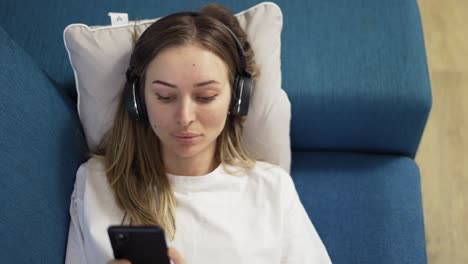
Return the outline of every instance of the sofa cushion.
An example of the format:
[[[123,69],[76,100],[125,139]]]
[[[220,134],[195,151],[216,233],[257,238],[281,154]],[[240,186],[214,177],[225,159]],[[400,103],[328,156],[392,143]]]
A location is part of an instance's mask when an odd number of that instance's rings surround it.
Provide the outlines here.
[[[74,24],[67,27],[64,32],[65,45],[69,53],[71,64],[74,70],[78,97],[78,112],[84,128],[89,148],[93,149],[99,144],[104,134],[112,125],[118,100],[122,92],[125,81],[125,73],[129,65],[130,56],[133,48],[132,37],[135,26],[140,34],[150,26],[155,19],[128,24],[123,26],[109,26],[91,27],[81,24]],[[235,15],[241,26],[245,31],[254,51],[256,62],[260,69],[260,77],[255,81],[248,114],[244,126],[243,138],[246,146],[256,159],[279,165],[289,172],[291,155],[290,144],[290,127],[291,111],[288,97],[281,87],[280,46],[280,38],[282,26],[282,14],[280,8],[276,5],[268,2],[259,4]]]
[[[322,0],[291,2],[289,9],[284,6],[285,24],[283,43],[286,50],[282,53],[290,57],[291,61],[285,60],[286,71],[283,80],[292,105],[291,143],[293,150],[299,151],[312,150],[367,152],[387,154],[398,154],[414,157],[418,147],[431,107],[431,93],[420,17],[416,0],[365,0],[361,1],[333,0]],[[303,11],[291,8],[301,7]]]
[[[0,166],[1,170],[0,185],[0,258],[2,262],[15,263],[35,263],[43,261],[50,263],[63,263],[69,222],[69,203],[76,170],[81,162],[85,144],[77,116],[71,103],[66,101],[50,81],[23,50],[14,42],[4,30],[0,27]]]
[[[423,211],[422,207],[419,170],[414,161],[407,157],[342,153],[293,152],[292,176],[303,205],[311,218],[329,253],[333,263],[377,263],[381,264],[402,263],[426,263]]]

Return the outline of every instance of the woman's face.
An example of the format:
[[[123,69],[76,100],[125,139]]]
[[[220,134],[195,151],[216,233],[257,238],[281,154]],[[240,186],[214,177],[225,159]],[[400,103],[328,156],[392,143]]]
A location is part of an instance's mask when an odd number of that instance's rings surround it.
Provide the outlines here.
[[[226,64],[217,56],[213,53],[196,45],[172,47],[162,50],[148,66],[145,81],[145,98],[149,120],[153,130],[161,141],[163,154],[165,159],[192,158],[213,158],[216,147],[216,140],[222,131],[226,122],[231,95],[231,88],[228,79],[228,72]]]

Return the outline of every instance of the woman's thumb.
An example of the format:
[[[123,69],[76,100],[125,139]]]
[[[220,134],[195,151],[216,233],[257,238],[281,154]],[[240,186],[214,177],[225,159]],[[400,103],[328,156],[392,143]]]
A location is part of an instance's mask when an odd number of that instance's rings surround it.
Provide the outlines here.
[[[179,252],[174,248],[172,247],[168,247],[168,255],[171,260],[176,264],[186,264],[185,260],[183,258]]]

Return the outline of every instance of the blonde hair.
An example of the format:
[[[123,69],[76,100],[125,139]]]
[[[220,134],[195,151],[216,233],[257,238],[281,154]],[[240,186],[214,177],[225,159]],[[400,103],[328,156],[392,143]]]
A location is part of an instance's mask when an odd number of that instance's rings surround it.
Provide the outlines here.
[[[160,225],[168,236],[172,241],[175,235],[176,204],[175,197],[165,170],[160,146],[161,142],[150,126],[146,126],[142,123],[131,118],[126,110],[125,97],[121,94],[114,121],[112,126],[103,139],[98,149],[93,155],[104,159],[107,178],[114,191],[118,205],[127,213],[133,223],[144,225]],[[237,20],[230,11],[218,4],[210,4],[199,11],[207,16],[174,16],[159,20],[152,24],[140,37],[135,45],[131,63],[134,67],[134,71],[141,79],[140,84],[144,84],[146,68],[159,52],[168,47],[181,45],[196,44],[211,51],[221,58],[227,64],[229,75],[228,77],[232,84],[239,64],[239,55],[234,41],[232,37],[222,24],[228,26],[238,38],[246,53],[247,68],[255,80],[259,74],[254,59],[253,51],[247,40],[245,32],[241,28]],[[247,152],[242,143],[242,131],[245,118],[236,116],[228,116],[224,129],[218,137],[216,143],[215,159],[219,162],[229,171],[226,165],[232,165],[240,167],[246,170],[252,169],[256,162]]]

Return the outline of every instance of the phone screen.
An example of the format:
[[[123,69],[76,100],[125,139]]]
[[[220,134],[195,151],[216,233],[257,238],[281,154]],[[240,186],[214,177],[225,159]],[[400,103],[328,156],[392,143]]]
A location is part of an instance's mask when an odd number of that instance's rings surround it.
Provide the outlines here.
[[[133,264],[153,264],[157,263],[166,264],[171,264],[167,252],[167,247],[163,229],[157,226],[111,226],[107,229],[113,250],[115,259],[127,259]]]

